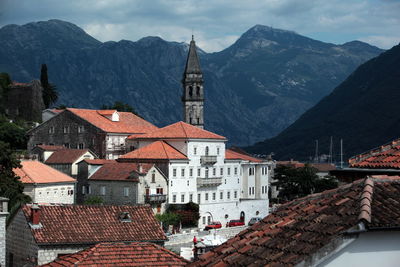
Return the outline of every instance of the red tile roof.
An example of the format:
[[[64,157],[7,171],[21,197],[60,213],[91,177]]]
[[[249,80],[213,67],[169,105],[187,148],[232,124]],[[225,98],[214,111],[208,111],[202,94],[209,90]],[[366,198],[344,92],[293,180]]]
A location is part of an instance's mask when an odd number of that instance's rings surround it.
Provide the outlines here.
[[[137,175],[139,174],[143,174],[147,173],[150,168],[155,165],[151,164],[125,163],[123,162],[116,162],[114,163],[109,163],[105,164],[91,176],[90,176],[89,180],[102,180],[115,181],[117,180],[122,181],[126,181],[139,182]],[[136,177],[131,174],[135,173]],[[140,165],[142,169],[140,172]]]
[[[208,131],[207,131],[181,121],[167,126],[148,133],[147,134],[139,135],[135,134],[128,137],[128,139],[215,139],[226,140],[226,138],[224,137]]]
[[[73,254],[63,256],[50,263],[41,266],[56,267],[67,266],[140,266],[169,266],[173,267],[178,266],[185,266],[188,262],[188,261],[172,252],[158,245],[152,243],[137,242],[133,243],[100,243],[92,247]]]
[[[113,163],[117,161],[113,160],[107,159],[84,159],[81,161],[84,161],[88,163],[88,164],[95,165],[101,165],[109,163]]]
[[[20,177],[20,181],[23,183],[30,184],[39,183],[37,184],[52,183],[74,183],[76,180],[69,176],[49,166],[38,161],[21,161],[22,168],[14,168],[13,170],[16,175]]]
[[[260,162],[262,162],[262,160],[251,156],[247,154],[243,153],[239,153],[239,152],[228,149],[225,152],[225,159],[232,160],[242,160],[259,163]]]
[[[63,150],[59,150],[52,153],[50,157],[44,162],[47,164],[72,164],[82,156],[90,150],[86,149],[66,149],[64,148]]]
[[[260,222],[245,230],[215,249],[201,256],[199,260],[188,266],[228,266],[232,265],[243,266],[292,266],[304,263],[309,266],[312,256],[322,248],[340,237],[350,229],[356,226],[361,222],[366,225],[366,229],[377,228],[400,227],[400,177],[385,179],[381,177],[361,180],[330,190],[295,200],[282,205],[274,212]]]
[[[390,143],[384,145],[378,148],[374,149],[353,157],[349,159],[349,163],[350,167],[355,168],[385,169],[400,169],[400,139],[396,139]]]
[[[65,149],[65,147],[64,146],[48,145],[37,145],[36,147],[46,151],[55,151]]]
[[[85,109],[67,108],[67,110],[87,121],[98,128],[106,132],[115,133],[124,133],[128,134],[139,133],[147,133],[159,129],[149,122],[129,112],[118,112],[119,116],[119,121],[112,121],[101,114],[112,112],[108,110],[95,110]]]
[[[183,159],[187,160],[188,158],[182,153],[167,143],[163,141],[156,141],[148,145],[138,149],[130,152],[119,157],[121,159],[147,159],[164,160],[179,159]]]
[[[37,244],[94,244],[100,242],[129,241],[165,241],[166,237],[160,225],[156,219],[150,206],[111,206],[73,205],[40,205],[40,218],[41,228],[31,230]],[[22,209],[28,222],[31,213],[30,204],[22,206]],[[120,221],[119,216],[124,212],[128,212],[131,218],[131,222],[124,222]]]

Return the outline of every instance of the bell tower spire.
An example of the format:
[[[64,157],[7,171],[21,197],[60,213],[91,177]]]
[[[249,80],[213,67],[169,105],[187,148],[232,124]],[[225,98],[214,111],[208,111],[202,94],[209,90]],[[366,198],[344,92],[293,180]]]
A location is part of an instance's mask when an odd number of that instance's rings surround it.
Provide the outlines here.
[[[192,34],[192,39],[190,43],[187,59],[182,81],[183,89],[183,93],[182,98],[183,106],[184,122],[198,127],[202,129],[204,128],[204,117],[203,110],[204,102],[203,77],[195,44],[194,37]]]

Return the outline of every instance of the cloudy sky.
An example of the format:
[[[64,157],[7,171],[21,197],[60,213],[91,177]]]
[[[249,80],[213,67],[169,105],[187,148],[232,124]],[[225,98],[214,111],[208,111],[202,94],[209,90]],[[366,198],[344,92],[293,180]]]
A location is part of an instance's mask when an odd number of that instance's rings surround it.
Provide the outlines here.
[[[400,0],[394,0],[213,0],[56,0],[0,0],[0,27],[9,24],[24,24],[29,22],[46,20],[55,18],[71,22],[81,27],[87,32],[101,41],[117,41],[124,39],[135,41],[146,36],[159,36],[166,40],[173,41],[189,41],[193,31],[199,46],[207,52],[219,51],[229,46],[242,34],[252,26],[259,24],[295,31],[300,34],[319,40],[338,44],[354,40],[364,41],[382,48],[389,48],[400,42]]]

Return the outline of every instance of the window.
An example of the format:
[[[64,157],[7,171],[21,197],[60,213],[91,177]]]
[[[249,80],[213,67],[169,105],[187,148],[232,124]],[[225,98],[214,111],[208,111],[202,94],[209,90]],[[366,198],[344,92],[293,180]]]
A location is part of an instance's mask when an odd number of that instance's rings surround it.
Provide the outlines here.
[[[197,176],[200,177],[201,175],[201,170],[199,167],[197,170]]]
[[[228,167],[227,170],[227,175],[230,176],[230,167]]]
[[[187,181],[187,186],[190,186],[190,181]]]
[[[181,170],[181,177],[184,177],[185,175],[185,170],[183,167]]]
[[[209,176],[209,170],[207,166],[205,169],[205,178],[208,178]]]
[[[185,202],[185,194],[181,194],[181,201],[182,203]]]
[[[84,149],[84,144],[83,143],[79,143],[78,148],[80,149]]]
[[[238,177],[237,181],[238,185],[240,183],[240,179]]]
[[[214,166],[213,171],[213,176],[216,176],[216,168]]]
[[[222,201],[223,197],[223,191],[221,191],[220,194],[220,198]]]
[[[193,154],[196,155],[197,153],[197,147],[194,147],[194,149]]]
[[[189,194],[189,202],[193,202],[193,194]]]
[[[177,171],[174,167],[173,172],[173,177],[176,177],[177,175]]]
[[[250,176],[255,174],[255,169],[252,167],[250,167],[249,170],[249,174]]]
[[[176,200],[177,196],[175,195],[173,195],[173,203],[176,203]]]
[[[230,199],[230,191],[228,191],[227,194],[227,199]]]
[[[70,144],[68,143],[64,143],[64,147],[66,148],[70,148]]]
[[[212,200],[216,200],[216,193],[214,191],[212,194]]]
[[[84,126],[78,126],[78,133],[83,133],[84,131]]]
[[[197,197],[197,201],[199,205],[200,204],[201,198],[201,194],[199,193]]]
[[[124,187],[123,190],[124,197],[128,197],[129,195],[129,187]]]
[[[223,168],[220,168],[220,174],[222,177],[223,173]]]
[[[153,171],[151,179],[151,183],[156,183],[156,177],[154,176],[156,176],[154,172]]]
[[[209,148],[210,147],[206,146],[205,151],[205,155],[208,156],[209,154]]]
[[[69,126],[64,126],[63,129],[63,133],[65,134],[67,134],[71,131],[70,130]]]
[[[220,153],[220,149],[221,148],[217,147],[217,155],[221,154]]]
[[[255,187],[252,187],[252,193],[254,196],[255,192]]]
[[[237,175],[238,174],[237,170],[238,170],[236,166],[234,169],[234,174]]]
[[[203,224],[206,224],[206,217],[204,216],[203,215],[202,220]]]
[[[192,96],[193,94],[193,87],[191,86],[189,86],[189,96]]]
[[[251,187],[249,187],[249,195],[251,195],[252,189],[251,191]]]
[[[52,127],[49,127],[48,133],[50,134],[54,134],[55,133],[55,129],[54,126],[50,126]]]
[[[156,190],[156,194],[161,194],[162,196],[163,192],[163,188],[157,188]]]
[[[193,168],[190,168],[189,171],[189,176],[192,177],[193,177]]]
[[[236,199],[238,194],[237,193],[239,192],[235,191],[234,192],[234,198]]]
[[[196,89],[196,93],[199,97],[200,95],[200,86],[197,86]]]
[[[172,188],[173,185],[173,181],[171,179],[171,183],[170,184]]]
[[[82,186],[82,194],[85,195],[86,193],[86,186]]]
[[[208,193],[205,193],[205,200],[208,201]]]
[[[106,193],[106,187],[105,186],[101,186],[100,189],[100,195],[105,195]]]

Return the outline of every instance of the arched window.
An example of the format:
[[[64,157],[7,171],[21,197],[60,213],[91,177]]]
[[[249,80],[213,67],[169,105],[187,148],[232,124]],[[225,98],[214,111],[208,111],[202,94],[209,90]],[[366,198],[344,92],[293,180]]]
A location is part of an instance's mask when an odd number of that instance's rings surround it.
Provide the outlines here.
[[[196,93],[199,97],[200,95],[200,86],[197,86],[196,89]]]
[[[190,117],[189,120],[189,124],[192,124],[192,117]]]
[[[206,146],[205,151],[205,155],[208,156],[209,154],[209,148],[210,147]]]
[[[189,86],[189,96],[192,96],[193,94],[193,87],[191,86]]]

